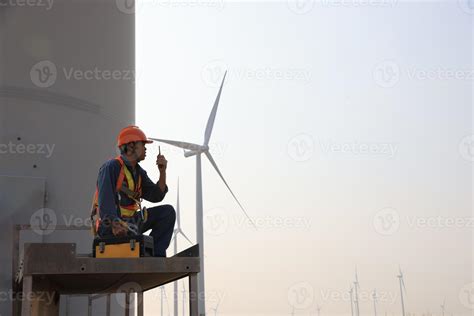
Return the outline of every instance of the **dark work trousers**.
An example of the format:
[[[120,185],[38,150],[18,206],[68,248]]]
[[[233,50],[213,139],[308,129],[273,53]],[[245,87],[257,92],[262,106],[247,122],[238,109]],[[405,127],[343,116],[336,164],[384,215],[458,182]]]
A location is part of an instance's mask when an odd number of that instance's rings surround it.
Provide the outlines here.
[[[170,205],[162,205],[147,209],[148,216],[146,221],[143,227],[143,232],[146,232],[151,229],[150,236],[152,236],[154,241],[154,256],[159,257],[166,257],[166,250],[170,243],[173,234],[176,218],[176,213],[174,207]]]
[[[153,239],[154,243],[154,256],[159,257],[166,257],[166,250],[169,246],[173,234],[176,218],[176,213],[174,207],[170,205],[161,205],[147,209],[147,219],[144,224],[141,232],[144,233],[151,229],[150,235]],[[111,229],[101,225],[99,229],[99,235],[103,238],[113,237]],[[132,223],[137,223],[138,216],[133,217],[135,218],[123,219],[127,222]]]

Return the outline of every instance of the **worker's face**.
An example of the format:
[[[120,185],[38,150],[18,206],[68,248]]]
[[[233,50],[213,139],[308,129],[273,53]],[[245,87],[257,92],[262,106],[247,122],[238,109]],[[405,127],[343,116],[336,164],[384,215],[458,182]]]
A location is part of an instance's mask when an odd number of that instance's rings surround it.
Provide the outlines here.
[[[145,143],[141,142],[136,142],[135,145],[135,156],[137,160],[137,161],[141,161],[145,159],[146,155],[146,148]]]

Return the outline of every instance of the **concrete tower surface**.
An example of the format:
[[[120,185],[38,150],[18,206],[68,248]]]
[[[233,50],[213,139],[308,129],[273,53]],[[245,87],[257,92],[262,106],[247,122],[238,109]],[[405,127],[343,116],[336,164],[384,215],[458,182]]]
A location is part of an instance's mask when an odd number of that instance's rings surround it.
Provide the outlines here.
[[[133,9],[127,1],[85,0],[15,1],[11,0],[0,4],[0,201],[1,287],[0,292],[7,293],[8,300],[0,300],[0,315],[12,315],[9,295],[12,281],[12,224],[41,224],[53,229],[55,225],[75,225],[83,223],[87,220],[99,166],[106,160],[116,155],[115,141],[118,131],[126,125],[133,124],[135,117],[135,19]],[[31,231],[22,233],[20,241],[67,242],[77,242],[78,252],[87,253],[91,251],[92,236],[86,231],[72,232],[52,231]],[[71,298],[67,300],[70,307],[68,315],[87,315],[87,298]],[[103,307],[97,302],[94,307],[98,315]],[[66,315],[65,304],[61,304],[62,314]]]

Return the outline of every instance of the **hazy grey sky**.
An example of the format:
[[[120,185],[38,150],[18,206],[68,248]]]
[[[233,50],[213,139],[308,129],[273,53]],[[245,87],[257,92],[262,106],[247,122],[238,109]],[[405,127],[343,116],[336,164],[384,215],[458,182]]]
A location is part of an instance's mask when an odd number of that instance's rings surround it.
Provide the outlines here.
[[[289,315],[294,305],[296,315],[316,315],[317,304],[322,306],[321,315],[350,315],[348,292],[357,264],[361,289],[361,314],[372,315],[373,304],[369,296],[377,287],[380,313],[401,314],[397,275],[399,263],[404,271],[407,289],[406,304],[408,312],[419,314],[428,311],[437,314],[445,297],[447,314],[470,315],[474,307],[474,290],[472,274],[472,162],[474,155],[472,132],[472,23],[474,8],[472,1],[410,2],[391,0],[268,2],[232,2],[216,0],[178,1],[179,5],[154,0],[138,4],[136,15],[137,123],[154,137],[202,143],[206,124],[224,69],[230,71],[223,92],[211,142],[212,153],[225,177],[258,226],[258,231],[253,230],[207,160],[203,159],[207,308],[211,309],[222,296],[218,315]],[[169,161],[168,179],[170,191],[164,202],[176,204],[176,177],[180,179],[183,229],[195,240],[195,158],[184,158],[180,150],[161,145]],[[153,155],[143,165],[156,180]],[[159,315],[159,308],[153,313],[148,299],[146,315]],[[159,302],[159,290],[148,294]],[[151,145],[149,152],[157,154],[157,146]],[[184,240],[180,240],[180,249],[188,247]]]

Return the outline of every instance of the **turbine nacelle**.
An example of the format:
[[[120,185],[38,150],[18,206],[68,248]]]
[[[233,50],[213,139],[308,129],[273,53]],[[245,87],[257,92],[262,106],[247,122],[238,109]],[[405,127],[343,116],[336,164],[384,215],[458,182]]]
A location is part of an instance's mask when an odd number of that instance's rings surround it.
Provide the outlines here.
[[[209,150],[209,146],[205,145],[196,145],[197,147],[196,149],[190,150],[184,150],[184,157],[188,158],[205,152]]]

